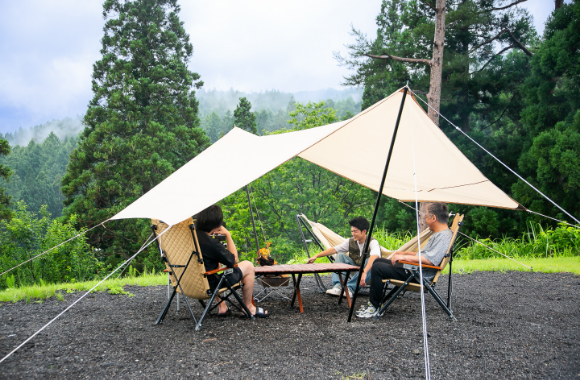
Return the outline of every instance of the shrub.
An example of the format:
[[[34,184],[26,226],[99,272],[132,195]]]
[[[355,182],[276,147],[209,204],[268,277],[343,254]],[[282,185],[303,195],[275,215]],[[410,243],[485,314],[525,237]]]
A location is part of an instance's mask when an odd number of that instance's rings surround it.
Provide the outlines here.
[[[44,205],[38,214],[28,211],[25,203],[21,201],[17,203],[13,218],[9,221],[5,220],[0,221],[0,271],[5,271],[51,248],[76,235],[80,232],[73,227],[75,220],[74,216],[66,223],[62,223],[56,220],[52,220]],[[92,248],[87,244],[84,236],[80,236],[44,255],[23,265],[12,272],[15,280],[8,280],[9,277],[0,278],[0,288],[46,283],[71,282],[89,280],[95,278],[101,266],[95,258]]]

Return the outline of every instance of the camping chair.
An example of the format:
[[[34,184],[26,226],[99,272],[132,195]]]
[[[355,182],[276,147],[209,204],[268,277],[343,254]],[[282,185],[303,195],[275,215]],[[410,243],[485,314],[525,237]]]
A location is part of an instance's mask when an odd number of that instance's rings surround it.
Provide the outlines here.
[[[297,214],[296,217],[303,244],[308,257],[311,258],[308,248],[308,243],[315,242],[321,250],[325,250],[343,243],[346,239],[331,230],[322,224],[310,221],[304,214]],[[326,288],[323,283],[318,274],[314,274],[316,282],[320,290],[324,292]],[[381,252],[381,257],[389,257],[395,252],[380,246]],[[330,262],[334,262],[335,258],[335,254],[330,256],[327,256]],[[311,239],[306,239],[303,229],[310,235]],[[366,289],[368,294],[369,287],[367,286],[362,289]]]
[[[438,269],[435,277],[430,281],[423,279],[423,289],[431,294],[452,320],[457,321],[451,310],[452,280],[452,266],[454,245],[460,229],[463,224],[464,215],[457,214],[454,219],[450,228],[453,233],[451,241],[446,253],[442,261],[439,266],[422,265],[423,268]],[[382,305],[374,318],[380,317],[394,300],[403,292],[409,290],[416,292],[421,291],[419,265],[416,263],[401,261],[397,264],[401,263],[409,275],[406,281],[391,279],[382,280],[385,284],[383,294]],[[448,263],[450,267],[449,273],[447,305],[446,305],[434,288],[442,272]],[[418,240],[416,236],[414,239],[399,249],[398,251],[418,252]],[[421,234],[421,248],[423,248],[433,233],[427,230]],[[394,286],[385,297],[385,294],[390,284]],[[414,278],[417,282],[411,282]]]
[[[186,220],[175,225],[161,237],[157,239],[158,247],[171,279],[173,290],[155,324],[159,324],[163,322],[174,296],[178,293],[183,295],[192,318],[196,324],[195,330],[199,331],[206,314],[226,300],[234,307],[253,319],[253,317],[236,291],[242,287],[242,283],[230,284],[224,275],[230,273],[234,268],[223,267],[210,271],[206,271],[198,241],[194,222],[191,217]],[[196,319],[186,297],[197,299],[204,308],[199,320]],[[160,220],[152,219],[152,230],[157,235],[166,230],[169,226]],[[215,292],[210,290],[207,276],[223,272]],[[219,295],[221,301],[212,307],[214,299]],[[233,295],[240,307],[228,298]],[[210,299],[207,304],[203,301]]]

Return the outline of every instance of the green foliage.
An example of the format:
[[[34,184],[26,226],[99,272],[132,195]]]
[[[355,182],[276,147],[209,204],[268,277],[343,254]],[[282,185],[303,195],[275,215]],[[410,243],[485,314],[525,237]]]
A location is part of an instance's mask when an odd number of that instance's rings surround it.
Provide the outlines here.
[[[580,2],[575,1],[571,4],[567,4],[554,12],[547,22],[543,40],[531,62],[532,71],[523,88],[526,106],[522,113],[522,119],[525,124],[524,133],[528,136],[523,153],[519,160],[520,168],[532,183],[537,184],[540,189],[569,212],[576,216],[580,215],[580,55],[578,48],[580,44]],[[521,182],[513,186],[514,194],[536,211],[547,213],[566,220],[571,219],[560,212]]]
[[[7,193],[15,200],[23,200],[31,211],[38,213],[43,205],[47,205],[47,211],[54,217],[60,217],[62,212],[64,196],[61,191],[60,184],[68,163],[70,153],[76,146],[77,138],[66,138],[62,141],[51,131],[41,144],[31,139],[27,146],[15,146],[11,154],[0,160],[0,162],[12,168],[14,174],[6,185]]]
[[[520,258],[524,257],[528,258],[533,257],[563,257],[580,256],[580,229],[562,225],[556,228],[550,229],[544,229],[540,224],[530,224],[529,230],[518,238],[506,237],[502,239],[477,239],[486,245],[510,257]],[[498,253],[488,249],[482,245],[476,243],[470,244],[457,251],[457,257],[464,259],[475,259],[498,258],[505,257]]]
[[[107,286],[109,290],[108,293],[112,295],[129,295],[127,296],[132,297],[135,295],[131,293],[124,290],[123,286],[118,284],[111,284]]]
[[[250,102],[244,97],[239,99],[239,103],[233,113],[234,117],[234,125],[253,134],[257,134],[258,130],[257,131],[256,116],[254,113],[250,111],[252,106]]]
[[[39,215],[28,210],[24,202],[18,201],[13,217],[10,221],[0,221],[0,271],[5,271],[63,242],[79,233],[74,227],[76,216],[71,214],[70,222],[62,223],[56,220],[51,220],[46,206],[42,207]],[[28,285],[32,284],[80,281],[95,278],[101,266],[94,257],[94,252],[87,243],[84,235],[73,240],[34,260],[14,270],[11,277],[0,278],[0,287],[10,287]]]
[[[199,75],[188,70],[187,64],[193,53],[193,48],[178,16],[180,9],[175,0],[109,0],[104,3],[103,15],[106,19],[102,41],[102,58],[93,65],[93,97],[83,121],[86,126],[74,151],[62,182],[66,217],[78,214],[77,225],[90,227],[113,216],[152,188],[207,147],[210,141],[200,127],[197,115],[198,104],[192,87],[198,88],[202,86]],[[87,235],[89,243],[99,250],[99,259],[109,264],[116,264],[138,249],[149,233],[147,221],[111,221],[105,229],[96,229]],[[148,253],[138,258],[141,265],[161,265],[152,247]]]
[[[0,220],[5,219],[9,219],[11,216],[11,212],[9,208],[11,198],[10,195],[6,194],[6,190],[3,186],[1,188],[2,182],[6,182],[12,174],[11,169],[7,166],[1,163],[0,164],[0,183]],[[0,139],[0,158],[9,154],[11,150],[9,145],[7,141],[1,138]]]
[[[300,130],[309,129],[313,127],[330,124],[338,121],[336,112],[333,108],[325,107],[325,102],[314,103],[309,102],[305,105],[299,103],[295,103],[295,110],[288,115],[292,118],[288,123],[294,126],[291,130]]]
[[[9,288],[14,288],[16,284],[16,281],[14,275],[8,275],[6,278],[6,287]]]

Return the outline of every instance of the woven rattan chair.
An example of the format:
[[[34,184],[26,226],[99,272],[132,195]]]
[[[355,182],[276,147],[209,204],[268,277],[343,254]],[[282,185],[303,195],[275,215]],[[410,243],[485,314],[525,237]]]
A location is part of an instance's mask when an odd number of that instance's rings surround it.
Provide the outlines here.
[[[219,303],[212,306],[215,297],[219,295],[221,299],[220,303],[227,300],[230,304],[252,319],[253,317],[240,297],[235,291],[242,287],[242,283],[234,284],[229,284],[226,277],[222,275],[215,291],[211,292],[207,276],[222,272],[226,274],[232,271],[232,268],[223,267],[210,271],[206,271],[196,234],[194,221],[190,218],[180,223],[172,226],[169,231],[160,236],[169,226],[161,221],[152,219],[152,230],[158,237],[157,241],[161,256],[164,261],[170,277],[173,290],[155,324],[162,323],[176,293],[184,294],[187,306],[196,325],[195,330],[199,331],[203,321],[209,311],[213,310]],[[197,299],[204,308],[199,320],[196,319],[187,298]],[[238,305],[230,300],[231,295],[235,298]],[[205,300],[209,300],[206,305]]]
[[[451,310],[452,280],[452,272],[453,248],[460,229],[463,224],[464,215],[456,215],[450,228],[453,233],[447,252],[439,266],[422,265],[423,268],[438,269],[435,277],[430,281],[423,279],[423,284],[424,290],[430,293],[449,316],[452,320],[456,320]],[[404,281],[393,279],[388,279],[382,280],[385,284],[383,295],[382,305],[374,318],[380,317],[394,300],[403,292],[409,290],[416,292],[421,291],[419,268],[419,264],[404,261],[400,261],[397,265],[401,264],[409,275],[408,279]],[[446,304],[435,290],[435,286],[442,272],[448,264],[450,265],[448,287],[448,298]],[[418,238],[416,237],[401,247],[398,251],[418,252]],[[429,239],[434,234],[429,230],[421,232],[421,247],[425,246]],[[388,289],[389,285],[394,285],[388,294],[384,295]],[[414,278],[417,282],[411,282]]]

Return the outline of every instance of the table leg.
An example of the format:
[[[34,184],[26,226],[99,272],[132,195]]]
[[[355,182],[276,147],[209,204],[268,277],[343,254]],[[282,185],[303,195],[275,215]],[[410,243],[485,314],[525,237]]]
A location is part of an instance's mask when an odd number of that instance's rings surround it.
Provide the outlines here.
[[[296,291],[296,281],[295,274],[292,273],[293,286],[294,290],[290,306],[293,307],[296,297],[297,292]]]
[[[337,272],[340,281],[342,285],[342,290],[337,304],[341,304],[343,295],[344,293],[345,295],[350,309],[351,304],[350,294],[346,291],[347,287],[348,279],[351,271],[347,271],[345,280],[343,281],[341,272]]]
[[[291,302],[291,306],[292,308],[297,297],[298,298],[299,308],[301,313],[304,313],[303,308],[300,291],[300,284],[302,276],[301,272],[299,275],[298,273],[298,278],[296,279],[294,274],[292,274],[292,276],[294,284],[294,292],[293,297]]]

